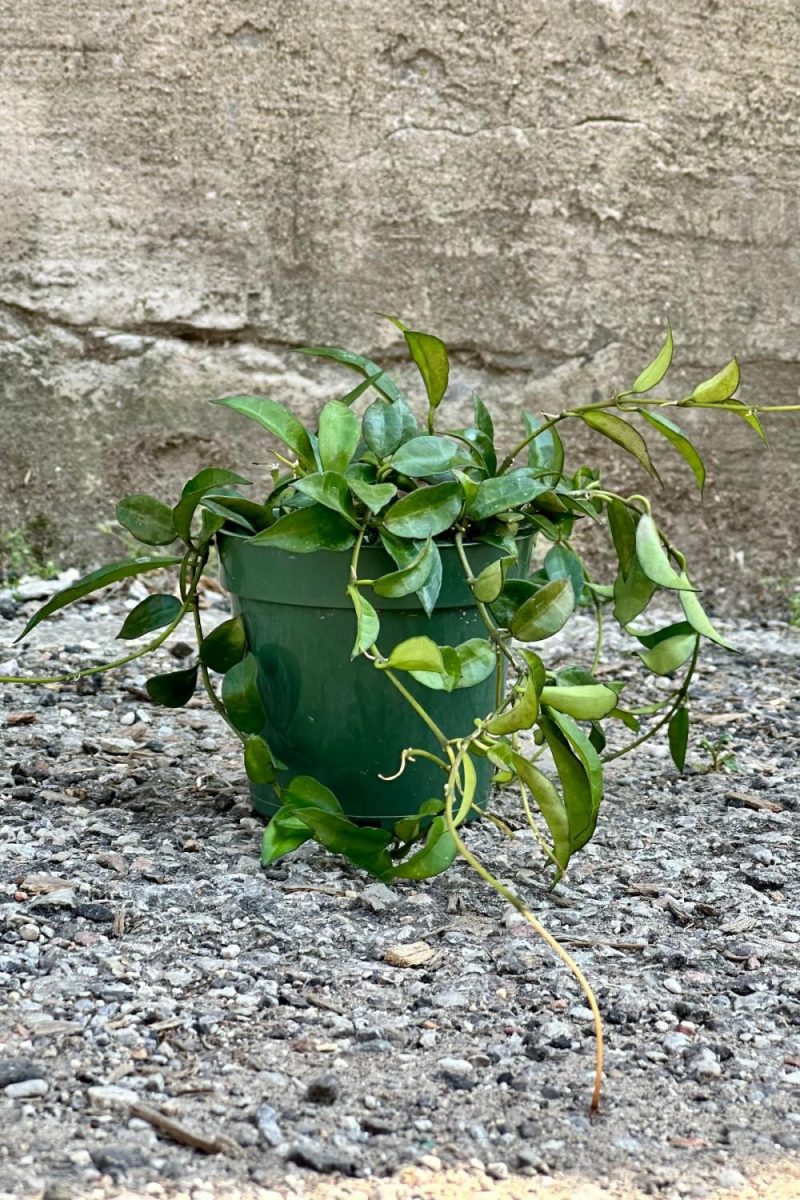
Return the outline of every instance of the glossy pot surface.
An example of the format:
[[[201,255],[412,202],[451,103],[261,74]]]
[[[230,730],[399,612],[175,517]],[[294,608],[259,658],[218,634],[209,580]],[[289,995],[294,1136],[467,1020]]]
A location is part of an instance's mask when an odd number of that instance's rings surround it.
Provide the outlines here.
[[[299,555],[254,543],[237,534],[221,533],[217,538],[224,579],[235,611],[243,615],[251,648],[260,665],[259,682],[268,720],[262,734],[278,758],[288,765],[281,783],[298,774],[311,775],[331,789],[350,818],[370,824],[388,824],[416,812],[423,801],[441,796],[444,776],[440,768],[423,758],[408,764],[398,779],[384,780],[398,771],[403,749],[416,746],[437,753],[437,741],[388,679],[362,657],[350,660],[357,624],[347,589],[351,554],[325,551]],[[464,576],[454,545],[440,546],[443,571],[441,594],[434,613],[428,618],[415,595],[391,600],[363,590],[381,617],[380,647],[384,654],[403,639],[424,634],[439,644],[454,646],[471,638],[486,638],[486,630]],[[449,737],[471,731],[475,717],[487,715],[495,706],[495,674],[476,686],[447,693],[428,689],[403,672],[399,677]],[[397,568],[382,547],[364,547],[359,558],[359,576],[375,579]],[[504,553],[497,548],[478,543],[466,548],[474,575]],[[271,785],[251,785],[254,808],[268,816],[279,806]],[[478,803],[486,802],[493,768],[488,762],[477,757]],[[520,539],[518,574],[527,573],[532,539]]]

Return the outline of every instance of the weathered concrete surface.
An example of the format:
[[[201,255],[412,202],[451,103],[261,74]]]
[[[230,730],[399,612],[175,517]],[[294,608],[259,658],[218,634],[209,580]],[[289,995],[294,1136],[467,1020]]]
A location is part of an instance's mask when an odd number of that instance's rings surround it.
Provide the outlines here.
[[[183,474],[212,459],[245,468],[261,456],[248,434],[204,402],[221,391],[265,391],[314,411],[336,377],[288,353],[307,341],[334,341],[377,354],[397,343],[373,311],[393,311],[440,334],[454,349],[457,401],[480,379],[484,396],[502,404],[509,428],[523,405],[551,408],[630,380],[656,345],[669,309],[687,381],[705,377],[737,350],[744,364],[746,398],[789,404],[798,400],[800,116],[800,34],[794,0],[716,2],[637,0],[494,0],[489,6],[446,0],[317,2],[69,0],[0,1],[0,276],[4,529],[50,521],[44,535],[71,560],[85,564],[98,553],[98,542],[74,531],[108,520],[120,491],[150,483],[168,492]],[[733,417],[702,425],[714,477],[701,512],[678,463],[663,501],[677,538],[702,557],[710,585],[797,574],[800,418],[773,421],[774,454],[768,460]],[[784,498],[773,507],[766,490],[774,482]]]

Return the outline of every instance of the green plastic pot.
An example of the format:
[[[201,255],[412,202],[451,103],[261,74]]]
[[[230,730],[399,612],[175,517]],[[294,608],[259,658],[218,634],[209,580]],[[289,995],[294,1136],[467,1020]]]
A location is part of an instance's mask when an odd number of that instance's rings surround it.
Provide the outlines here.
[[[297,774],[314,776],[334,793],[348,816],[361,823],[388,825],[417,812],[422,802],[442,795],[444,773],[434,764],[420,757],[395,778],[403,750],[414,746],[436,752],[439,746],[422,721],[385,676],[362,657],[350,659],[356,632],[355,614],[346,592],[351,554],[325,551],[295,555],[227,532],[217,536],[224,583],[231,596],[233,611],[243,616],[251,649],[259,662],[259,683],[268,719],[262,735],[288,770],[279,775],[282,784]],[[486,630],[464,576],[454,545],[441,546],[443,584],[434,614],[428,618],[415,595],[393,600],[365,592],[381,618],[379,645],[386,655],[398,641],[425,634],[438,644],[453,646],[473,637],[486,638]],[[495,710],[495,675],[473,687],[447,693],[430,690],[403,673],[402,680],[448,736],[462,735],[473,728],[474,719]],[[375,579],[397,568],[381,547],[364,547],[359,558],[359,575]],[[274,815],[280,803],[271,785],[251,785],[253,807],[263,815]],[[502,550],[482,544],[466,547],[474,574],[504,554]],[[493,767],[478,757],[476,803],[486,804]],[[518,574],[527,573],[531,539],[520,539]]]

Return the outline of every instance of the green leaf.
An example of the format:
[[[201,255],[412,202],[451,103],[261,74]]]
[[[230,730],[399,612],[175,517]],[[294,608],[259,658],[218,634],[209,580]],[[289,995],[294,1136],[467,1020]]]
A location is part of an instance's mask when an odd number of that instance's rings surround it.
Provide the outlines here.
[[[215,399],[214,403],[228,408],[246,417],[255,421],[289,447],[306,467],[313,469],[316,461],[308,432],[299,420],[282,404],[267,398],[248,396],[232,396]]]
[[[457,851],[456,843],[448,831],[445,820],[442,816],[436,816],[429,826],[423,847],[393,870],[393,878],[420,880],[433,877],[440,874],[450,866],[456,857]]]
[[[580,720],[598,720],[610,714],[617,705],[617,692],[601,684],[588,684],[575,686],[545,686],[541,693],[541,703],[551,708]]]
[[[475,598],[480,602],[490,604],[497,600],[501,593],[504,585],[507,570],[517,561],[516,556],[506,556],[491,563],[481,571],[471,586]]]
[[[247,637],[244,622],[240,614],[221,623],[203,638],[199,649],[200,659],[206,667],[220,674],[225,674],[238,662],[242,659],[247,649]]]
[[[562,473],[564,461],[564,452],[562,443],[556,427],[552,426],[541,433],[528,445],[528,464],[533,469],[542,472],[547,471],[549,475],[556,475]],[[529,413],[523,412],[523,421],[526,433],[528,435],[543,427],[545,421]]]
[[[493,420],[489,411],[479,395],[473,394],[474,425],[481,431],[493,446],[494,441],[494,431]]]
[[[690,398],[699,404],[712,404],[726,401],[733,397],[740,383],[740,366],[735,356],[714,376],[700,383],[693,389]]]
[[[385,400],[377,399],[365,411],[363,419],[363,436],[369,448],[380,461],[395,451],[402,442],[403,421],[401,411],[394,405]]]
[[[686,573],[682,572],[680,578],[686,590],[681,591],[680,600],[687,620],[698,633],[728,650],[735,651],[735,646],[722,636],[716,629],[708,617],[695,591],[689,590],[692,586]]]
[[[193,667],[152,677],[147,680],[145,684],[146,691],[155,704],[171,708],[183,707],[192,697],[196,689],[198,670],[197,665]]]
[[[646,609],[656,590],[656,585],[644,572],[635,558],[629,571],[626,576],[620,571],[616,578],[613,591],[614,601],[613,615],[620,625],[626,626]]]
[[[261,864],[266,867],[297,848],[312,838],[312,830],[289,811],[284,812],[281,808],[271,819],[263,834],[261,854]]]
[[[469,460],[460,446],[452,440],[441,436],[419,435],[407,441],[397,449],[390,459],[393,469],[399,473],[413,477],[424,477],[438,474],[449,470],[454,466],[468,465]]]
[[[117,504],[116,513],[118,522],[139,541],[145,544],[157,546],[168,545],[178,537],[172,510],[169,506],[152,496],[144,494],[135,494],[126,497]]]
[[[687,708],[683,706],[678,708],[671,718],[668,725],[668,739],[671,756],[678,770],[683,773],[685,765],[690,724],[690,720]]]
[[[451,527],[459,517],[462,507],[462,493],[459,483],[447,482],[432,486],[420,488],[394,503],[385,514],[384,525],[392,533],[400,537],[413,538],[433,537]]]
[[[154,594],[148,596],[134,607],[127,615],[119,632],[116,636],[120,639],[131,640],[171,624],[177,617],[181,610],[181,604],[175,596],[164,594]]]
[[[397,494],[397,490],[395,486],[389,483],[376,484],[364,482],[354,477],[348,477],[346,481],[350,490],[367,508],[373,515],[377,515]]]
[[[350,585],[347,590],[352,602],[356,616],[357,628],[356,638],[351,655],[351,660],[366,651],[370,650],[377,640],[380,630],[380,623],[376,610],[355,585]]]
[[[467,511],[468,517],[474,521],[484,520],[500,512],[520,507],[547,491],[547,486],[540,480],[533,478],[528,467],[517,471],[483,480],[479,485],[478,490]]]
[[[664,638],[651,648],[639,652],[643,662],[652,673],[662,676],[669,675],[680,668],[693,654],[697,645],[698,635],[691,628],[689,632]]]
[[[441,557],[438,546],[432,541],[429,572],[422,584],[414,590],[427,616],[431,617],[440,593],[443,575]],[[383,546],[401,569],[410,565],[424,547],[424,541],[411,541],[396,537],[382,529],[380,533]]]
[[[295,553],[310,553],[321,549],[340,551],[350,548],[355,540],[353,526],[341,515],[322,505],[316,503],[288,513],[264,530],[250,539],[250,544],[270,544],[280,549]]]
[[[35,626],[55,612],[96,591],[121,580],[155,570],[178,565],[183,559],[176,557],[142,557],[109,563],[97,569],[54,595],[34,613],[15,642],[22,640]]]
[[[243,733],[255,734],[260,732],[266,721],[266,714],[258,685],[258,666],[256,658],[252,653],[247,653],[243,659],[228,670],[222,681],[222,700],[229,718],[236,729]]]
[[[222,528],[226,524],[232,524],[245,531],[249,534],[254,532],[258,529],[263,528],[266,522],[254,527],[248,519],[236,511],[229,508],[224,504],[206,495],[200,499],[198,507],[204,510],[203,515],[203,531],[202,542],[208,541],[213,534],[211,530],[213,525],[215,531]],[[208,518],[205,513],[210,514]]]
[[[578,414],[585,424],[609,439],[633,456],[654,479],[659,479],[658,473],[652,461],[644,437],[628,422],[614,414],[602,409],[595,410],[589,409]]]
[[[425,636],[415,636],[398,644],[392,649],[386,663],[375,664],[382,667],[410,671],[428,671],[440,673],[444,671],[444,665],[440,649],[431,639]]]
[[[519,640],[524,642],[541,641],[554,635],[564,626],[574,610],[574,595],[571,582],[567,579],[558,579],[550,582],[537,590],[517,611],[511,621],[511,632]]]
[[[404,400],[403,394],[391,378],[372,360],[356,353],[337,347],[318,346],[298,348],[298,352],[308,355],[330,359],[357,371],[363,375],[373,378],[375,389],[386,396],[388,400],[395,402]]]
[[[263,738],[257,735],[252,735],[247,738],[244,748],[244,761],[246,773],[250,781],[257,785],[266,785],[274,782],[276,778],[275,766],[271,752],[267,743]]]
[[[666,438],[678,451],[691,468],[694,474],[699,489],[702,494],[704,488],[706,473],[702,458],[692,443],[678,426],[660,413],[643,408],[637,408],[637,412],[654,428]]]
[[[569,819],[565,803],[552,781],[532,763],[515,751],[510,756],[510,765],[531,794],[535,803],[543,818],[553,840],[553,856],[559,868],[558,877],[566,869],[570,856],[570,834]]]
[[[207,494],[227,485],[245,485],[249,482],[234,472],[224,468],[207,468],[201,471],[184,485],[181,498],[173,509],[174,524],[178,534],[184,542],[190,542],[192,519],[201,499]]]
[[[595,816],[603,795],[603,773],[602,762],[586,734],[569,715],[551,709],[548,715],[551,722],[555,723],[569,743],[583,766],[589,786],[589,794]]]
[[[377,384],[383,375],[383,371],[378,371],[375,375],[369,376],[363,380],[346,394],[339,402],[345,405],[351,405],[366,391],[371,387]]]
[[[639,375],[632,386],[631,391],[635,393],[645,393],[655,387],[665,376],[671,364],[673,353],[673,340],[671,327],[668,323],[667,336],[658,354]]]
[[[731,407],[725,411],[730,411],[741,418],[750,428],[754,430],[763,441],[767,444],[768,439],[759,419],[755,412],[743,403],[737,400],[730,399],[727,403]]]
[[[226,520],[240,523],[254,531],[259,531],[267,526],[271,520],[271,514],[268,507],[241,496],[231,488],[222,487],[206,493],[200,501],[200,506],[206,507],[212,512],[223,515]]]
[[[361,869],[366,870],[380,879],[390,879],[394,870],[394,865],[387,848],[392,840],[391,830],[359,827],[342,815],[326,812],[319,808],[303,808],[300,813],[301,819],[312,831],[314,838],[330,852],[341,855]]]
[[[548,552],[544,559],[543,568],[549,580],[564,579],[569,579],[572,585],[576,603],[580,602],[585,586],[585,572],[580,558],[571,550],[562,544],[556,544]]]
[[[568,822],[570,854],[579,849],[591,838],[596,822],[596,808],[593,803],[590,783],[583,765],[555,721],[542,718],[539,723],[553,758],[560,779]],[[596,752],[586,737],[586,744],[596,757]]]
[[[491,603],[490,610],[494,619],[499,626],[505,628],[510,628],[512,619],[524,602],[534,595],[539,589],[539,585],[528,580],[512,579],[507,579],[497,600]]]
[[[344,815],[342,806],[332,791],[312,776],[294,776],[284,794],[284,804],[292,807],[295,811],[310,808],[315,808],[333,814]]]
[[[533,681],[538,696],[540,696],[546,682],[546,670],[543,662],[539,656],[533,651],[522,648],[521,653],[525,661],[530,675]]]
[[[639,518],[636,534],[636,554],[643,571],[648,578],[661,587],[677,591],[692,590],[691,585],[684,581],[671,563],[656,524],[649,512]]]
[[[351,525],[356,525],[355,513],[350,495],[352,484],[345,476],[334,470],[327,470],[321,473],[313,473],[295,481],[295,486],[298,491],[344,517]]]
[[[432,570],[434,562],[434,545],[429,537],[424,544],[407,565],[376,580],[373,584],[373,590],[379,595],[392,598],[398,598],[415,592],[425,584]]]
[[[488,732],[497,736],[503,736],[531,728],[538,718],[539,712],[539,700],[535,681],[530,673],[526,676],[524,689],[522,695],[513,705],[510,709],[492,718],[487,725]]]
[[[443,671],[436,672],[415,670],[411,672],[413,678],[432,690],[449,692],[475,686],[490,676],[496,670],[496,660],[494,651],[488,641],[478,638],[468,640],[456,647],[440,646],[443,663]]]
[[[431,412],[437,409],[447,390],[449,373],[449,363],[445,345],[438,337],[418,331],[404,330],[404,336],[412,357],[420,372],[425,386]]]
[[[327,471],[343,472],[349,464],[360,440],[360,421],[356,414],[346,405],[338,401],[330,401],[324,406],[320,415],[318,439],[320,456],[323,469]]]

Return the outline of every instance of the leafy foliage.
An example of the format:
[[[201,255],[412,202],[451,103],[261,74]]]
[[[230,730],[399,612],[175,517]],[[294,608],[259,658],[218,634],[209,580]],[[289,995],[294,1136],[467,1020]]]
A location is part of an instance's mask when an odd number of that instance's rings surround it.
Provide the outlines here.
[[[122,661],[160,645],[186,613],[192,612],[198,636],[198,660],[184,669],[149,679],[146,688],[156,704],[187,704],[201,678],[215,705],[242,741],[247,776],[255,786],[271,788],[282,806],[264,834],[264,862],[269,863],[311,838],[381,878],[423,879],[445,870],[459,851],[458,827],[475,814],[476,757],[489,759],[503,784],[514,787],[557,875],[593,834],[603,791],[602,764],[664,727],[677,769],[685,766],[690,734],[689,686],[701,646],[706,640],[731,648],[709,619],[679,551],[656,521],[648,500],[607,490],[597,471],[585,466],[570,470],[561,433],[576,420],[659,479],[652,447],[679,454],[702,493],[707,472],[692,439],[663,410],[675,407],[734,414],[762,435],[758,409],[735,398],[741,375],[736,358],[677,401],[651,395],[663,384],[674,356],[672,329],[630,386],[603,400],[552,415],[523,413],[521,439],[503,456],[498,453],[493,417],[479,396],[474,396],[472,423],[464,428],[437,427],[450,380],[450,362],[442,339],[392,318],[418,371],[427,414],[422,430],[402,389],[373,359],[338,347],[310,347],[302,351],[357,372],[358,383],[322,406],[316,427],[308,427],[283,404],[270,398],[236,395],[215,401],[272,435],[277,462],[265,497],[245,497],[238,490],[248,482],[228,468],[207,467],[187,482],[174,506],[145,493],[128,496],[117,507],[118,520],[147,547],[184,543],[181,557],[145,557],[109,564],[50,599],[27,623],[26,634],[45,618],[113,583],[164,567],[181,566],[179,594],[154,593],[132,608],[118,636],[125,641],[159,632],[156,640]],[[363,829],[350,821],[339,800],[317,780],[289,775],[269,745],[267,691],[240,615],[204,635],[196,593],[212,540],[221,529],[288,556],[321,552],[351,554],[348,596],[354,611],[352,658],[365,656],[386,678],[375,686],[396,686],[433,730],[422,695],[472,688],[496,674],[498,699],[493,713],[475,713],[475,728],[438,740],[444,790],[391,830]],[[577,608],[610,613],[627,632],[644,669],[675,684],[655,709],[622,707],[620,684],[598,677],[600,640],[592,664],[549,670],[534,648],[559,633]],[[442,584],[441,545],[454,542],[464,572],[464,603],[478,607],[487,635],[448,647],[429,637],[427,619],[436,611]],[[592,580],[572,538],[586,522],[606,524],[617,563],[613,578]],[[421,606],[419,633],[394,646],[381,645],[381,605],[403,599]],[[367,546],[384,549],[394,566],[373,580],[359,577],[360,552]],[[671,604],[675,614],[657,629],[647,625],[648,607],[656,594]],[[537,539],[536,566],[526,579],[513,577],[529,540]],[[613,750],[613,729],[634,733],[633,741]],[[473,574],[475,547],[494,556]],[[222,676],[218,695],[209,673]]]

